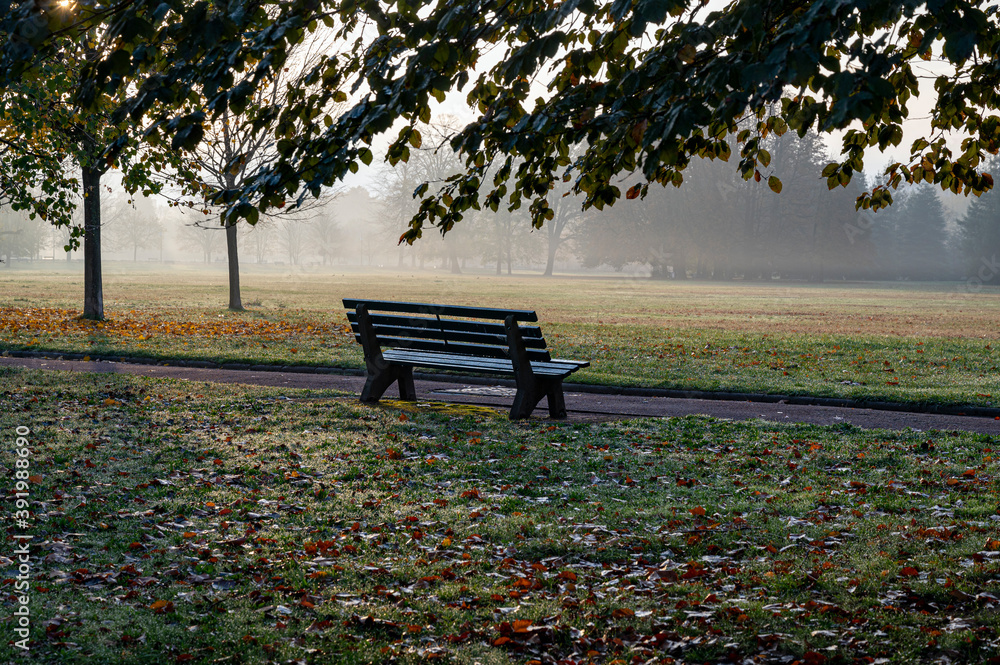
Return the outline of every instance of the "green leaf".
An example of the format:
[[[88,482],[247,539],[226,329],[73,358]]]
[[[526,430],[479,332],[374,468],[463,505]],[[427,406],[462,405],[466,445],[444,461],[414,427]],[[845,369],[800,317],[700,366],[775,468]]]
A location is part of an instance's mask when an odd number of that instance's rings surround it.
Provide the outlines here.
[[[777,176],[771,175],[768,179],[768,185],[771,190],[776,193],[780,194],[782,190],[782,182]]]

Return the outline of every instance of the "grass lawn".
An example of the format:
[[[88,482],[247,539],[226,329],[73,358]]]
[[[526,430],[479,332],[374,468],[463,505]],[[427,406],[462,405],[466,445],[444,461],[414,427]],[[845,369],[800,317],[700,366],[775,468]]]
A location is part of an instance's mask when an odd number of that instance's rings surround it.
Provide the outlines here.
[[[63,663],[320,663],[403,662],[530,663],[731,662],[802,663],[983,663],[1000,653],[1000,489],[993,436],[936,432],[893,433],[852,428],[728,422],[699,417],[592,424],[513,423],[492,410],[434,405],[365,407],[345,396],[116,376],[0,369],[1,420],[8,515],[14,515],[15,428],[29,427],[31,525],[7,527],[0,662]],[[14,648],[14,533],[32,534],[30,591],[31,649],[26,658]]]
[[[972,294],[952,285],[838,285],[651,282],[645,279],[454,276],[435,273],[297,273],[249,268],[243,278],[246,313],[226,312],[226,273],[175,267],[164,273],[138,272],[120,264],[105,275],[107,323],[95,324],[76,320],[82,298],[81,276],[65,267],[49,271],[0,270],[0,351],[25,349],[242,362],[362,367],[361,351],[350,335],[339,299],[348,296],[537,309],[547,338],[559,356],[590,360],[593,366],[573,375],[575,381],[616,385],[810,395],[912,402],[1000,406],[999,352],[1000,291],[990,288]]]

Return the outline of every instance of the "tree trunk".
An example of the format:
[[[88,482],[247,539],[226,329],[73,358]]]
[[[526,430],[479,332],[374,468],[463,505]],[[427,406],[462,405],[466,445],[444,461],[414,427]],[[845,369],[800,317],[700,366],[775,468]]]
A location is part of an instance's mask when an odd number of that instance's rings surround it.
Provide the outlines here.
[[[241,300],[240,281],[239,262],[238,258],[237,227],[234,223],[226,227],[229,283],[229,309],[232,311],[244,311]]]
[[[543,275],[546,276],[553,276],[554,261],[558,244],[554,243],[550,239],[546,266]]]
[[[91,167],[83,167],[84,214],[84,306],[83,319],[104,320],[100,233],[101,229],[100,186],[101,172]]]
[[[567,222],[561,203],[559,215],[548,225],[548,252],[546,266],[543,276],[553,276],[554,262],[558,248],[562,240],[562,233]]]
[[[681,280],[687,280],[687,260],[683,250],[680,250],[675,253],[675,258],[673,259],[674,275],[674,279]]]

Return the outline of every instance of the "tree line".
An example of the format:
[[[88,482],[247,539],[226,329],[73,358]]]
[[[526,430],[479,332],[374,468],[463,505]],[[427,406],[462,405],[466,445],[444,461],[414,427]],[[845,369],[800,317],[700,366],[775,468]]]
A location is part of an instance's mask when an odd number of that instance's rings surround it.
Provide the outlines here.
[[[358,265],[367,267],[444,269],[454,273],[486,270],[497,275],[528,272],[639,271],[654,279],[827,280],[970,280],[977,283],[996,283],[999,274],[1000,234],[995,231],[999,212],[992,192],[974,200],[962,213],[949,212],[936,190],[926,185],[903,188],[894,206],[876,213],[855,210],[852,189],[829,190],[811,166],[826,160],[823,143],[811,135],[805,140],[775,139],[770,147],[781,159],[784,188],[780,194],[744,181],[721,163],[705,162],[691,166],[689,184],[652,190],[645,199],[626,201],[603,211],[583,211],[573,197],[556,198],[557,223],[533,230],[524,211],[489,213],[469,218],[451,233],[409,245],[397,242],[419,204],[411,191],[422,182],[446,178],[455,166],[452,153],[429,147],[414,151],[409,161],[380,170],[372,191],[359,187],[338,194],[306,218],[271,219],[239,227],[239,242],[246,262],[306,266]],[[163,260],[165,245],[167,260],[211,264],[227,260],[228,230],[220,225],[193,223],[206,212],[147,198],[130,199],[121,192],[105,197],[104,243],[121,260]],[[42,220],[0,209],[0,257],[62,257],[67,231],[55,229]]]

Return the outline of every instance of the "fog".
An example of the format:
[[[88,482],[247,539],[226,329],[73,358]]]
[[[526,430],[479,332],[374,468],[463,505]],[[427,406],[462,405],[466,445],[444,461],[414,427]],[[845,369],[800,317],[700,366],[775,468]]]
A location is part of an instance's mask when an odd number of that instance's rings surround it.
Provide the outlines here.
[[[623,199],[611,208],[582,212],[579,200],[556,189],[550,199],[556,217],[541,229],[533,229],[524,210],[474,213],[469,215],[444,237],[432,227],[412,246],[397,243],[417,207],[410,194],[419,182],[443,178],[455,164],[450,159],[429,152],[396,169],[383,168],[372,188],[357,187],[326,196],[307,212],[263,219],[254,227],[243,225],[239,236],[241,266],[283,266],[304,271],[342,266],[502,274],[547,273],[625,273],[657,279],[774,280],[964,280],[975,276],[987,283],[997,279],[993,266],[1000,243],[997,195],[988,194],[979,199],[944,193],[930,185],[901,187],[891,208],[877,213],[855,210],[855,198],[874,183],[857,176],[849,186],[830,189],[819,175],[826,160],[820,141],[807,137],[772,144],[774,171],[744,182],[732,163],[695,160],[685,172],[681,187],[651,185],[645,198]],[[159,263],[226,267],[225,234],[212,215],[154,198],[133,200],[112,190],[102,201],[104,259],[148,266]],[[0,255],[7,269],[48,262],[82,261],[82,252],[64,252],[69,233],[9,209],[0,209]],[[780,194],[768,188],[767,177],[775,174],[783,181]],[[635,177],[618,183],[622,193],[641,180]]]

